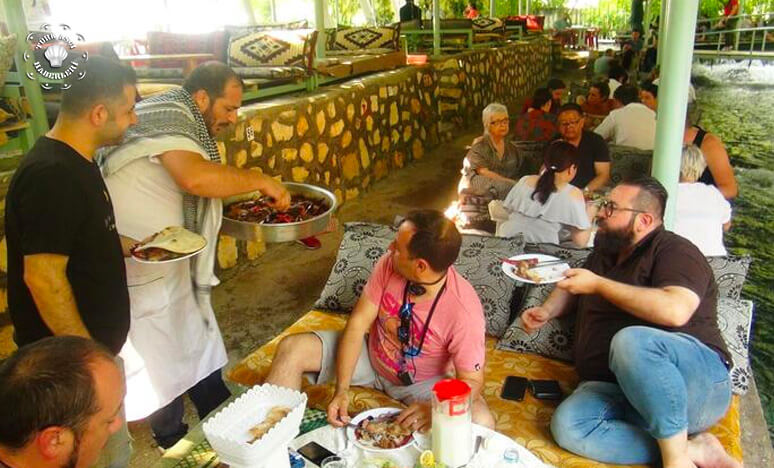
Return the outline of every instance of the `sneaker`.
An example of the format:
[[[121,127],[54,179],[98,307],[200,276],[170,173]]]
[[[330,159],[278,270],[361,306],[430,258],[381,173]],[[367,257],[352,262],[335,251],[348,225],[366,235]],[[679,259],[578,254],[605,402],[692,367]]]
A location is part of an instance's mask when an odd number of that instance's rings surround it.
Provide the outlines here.
[[[300,244],[306,248],[310,250],[318,250],[321,246],[321,242],[316,237],[313,236],[301,239],[295,241]]]

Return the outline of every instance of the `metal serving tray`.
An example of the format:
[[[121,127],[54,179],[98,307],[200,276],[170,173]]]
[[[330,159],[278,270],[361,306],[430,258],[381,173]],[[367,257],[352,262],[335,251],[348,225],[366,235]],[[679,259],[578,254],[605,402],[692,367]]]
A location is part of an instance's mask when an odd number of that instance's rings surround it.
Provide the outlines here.
[[[326,212],[311,219],[299,222],[278,224],[263,224],[240,221],[231,219],[224,216],[222,222],[221,233],[243,240],[262,240],[267,243],[288,242],[313,236],[325,230],[328,226],[332,215],[338,206],[335,196],[328,190],[308,184],[286,182],[284,185],[291,194],[298,194],[317,199],[324,199],[330,207]],[[256,198],[261,196],[260,192],[251,192],[227,198],[223,200],[224,207],[232,203]]]

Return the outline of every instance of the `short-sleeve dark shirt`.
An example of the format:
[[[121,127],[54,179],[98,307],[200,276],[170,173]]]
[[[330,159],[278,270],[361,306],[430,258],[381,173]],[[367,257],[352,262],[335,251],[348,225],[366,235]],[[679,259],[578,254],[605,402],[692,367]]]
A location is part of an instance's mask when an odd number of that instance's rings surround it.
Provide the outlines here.
[[[693,336],[716,351],[726,363],[730,357],[719,331],[716,320],[717,288],[712,270],[705,258],[698,249],[688,240],[660,227],[642,240],[628,258],[616,266],[617,256],[593,252],[586,261],[585,268],[599,275],[621,283],[648,288],[660,288],[670,286],[684,287],[696,293],[700,299],[700,304],[686,325],[674,328],[656,325],[635,317],[598,295],[586,295],[579,297],[577,305],[577,318],[575,334],[575,359],[577,371],[582,380],[610,381],[615,383],[615,377],[609,368],[608,361],[610,344],[614,335],[623,328],[631,326],[647,326],[674,332],[681,332]]]
[[[571,182],[571,184],[581,189],[585,188],[596,176],[594,163],[603,162],[610,162],[609,148],[603,138],[595,133],[584,130],[578,148],[578,154],[579,158],[576,175]]]
[[[414,20],[417,19],[421,19],[421,9],[416,5],[412,3],[406,3],[399,11],[399,17],[401,22]]]
[[[43,321],[24,280],[24,256],[45,253],[65,255],[69,257],[66,271],[82,321],[94,339],[118,354],[126,339],[130,317],[125,265],[111,202],[98,167],[83,157],[66,143],[43,136],[39,139],[22,161],[14,175],[7,194],[5,220],[8,255],[8,290],[9,310],[15,329],[15,341],[20,346],[51,336],[52,332]]]

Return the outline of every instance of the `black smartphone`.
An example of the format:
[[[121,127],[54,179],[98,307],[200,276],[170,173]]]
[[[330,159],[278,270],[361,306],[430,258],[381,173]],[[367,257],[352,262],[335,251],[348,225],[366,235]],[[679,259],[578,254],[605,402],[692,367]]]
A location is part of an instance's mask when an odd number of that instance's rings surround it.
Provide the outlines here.
[[[562,392],[557,380],[530,380],[530,386],[533,396],[538,399],[553,400],[558,400],[562,398]]]
[[[521,401],[523,400],[526,390],[529,385],[528,379],[524,377],[514,376],[507,376],[501,392],[501,398],[508,400]]]
[[[297,450],[302,456],[316,465],[319,466],[321,465],[322,461],[331,456],[336,455],[316,442],[310,442],[305,445]]]

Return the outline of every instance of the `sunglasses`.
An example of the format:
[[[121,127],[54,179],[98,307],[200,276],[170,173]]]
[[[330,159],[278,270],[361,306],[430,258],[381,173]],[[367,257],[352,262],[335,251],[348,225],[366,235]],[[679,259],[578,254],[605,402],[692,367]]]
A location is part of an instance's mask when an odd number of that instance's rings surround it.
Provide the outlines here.
[[[609,200],[603,200],[600,206],[600,210],[604,213],[606,217],[611,217],[615,211],[627,211],[637,213],[648,213],[648,211],[635,209],[631,208],[626,208],[618,207],[613,201]]]

